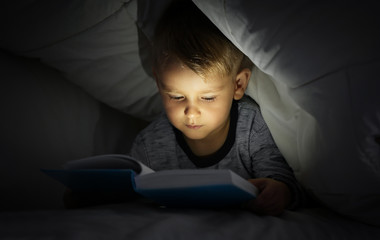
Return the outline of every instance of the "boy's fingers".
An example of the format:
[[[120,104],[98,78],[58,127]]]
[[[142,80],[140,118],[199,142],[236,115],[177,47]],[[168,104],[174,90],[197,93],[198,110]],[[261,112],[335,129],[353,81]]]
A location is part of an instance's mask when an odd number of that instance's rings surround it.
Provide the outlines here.
[[[265,188],[266,184],[266,179],[261,178],[258,178],[254,179],[249,179],[248,181],[250,182],[257,187],[260,191]]]

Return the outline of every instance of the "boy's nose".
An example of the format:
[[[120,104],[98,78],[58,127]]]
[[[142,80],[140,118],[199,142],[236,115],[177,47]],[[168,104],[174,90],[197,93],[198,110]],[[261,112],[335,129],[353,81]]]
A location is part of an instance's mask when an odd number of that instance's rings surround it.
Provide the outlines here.
[[[200,115],[200,111],[199,110],[196,106],[192,105],[187,107],[186,107],[184,112],[187,117],[190,118],[194,118],[199,116]]]

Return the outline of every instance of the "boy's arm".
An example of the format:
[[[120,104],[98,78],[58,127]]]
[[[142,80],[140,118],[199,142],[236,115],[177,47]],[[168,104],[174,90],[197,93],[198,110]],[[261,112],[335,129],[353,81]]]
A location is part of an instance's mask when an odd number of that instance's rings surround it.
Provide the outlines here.
[[[296,179],[292,170],[283,157],[279,157],[273,158],[275,157],[265,154],[261,157],[266,157],[267,160],[261,160],[256,166],[256,171],[255,177],[260,179],[267,178],[275,180],[283,183],[287,186],[289,190],[291,195],[291,199],[290,204],[288,204],[286,208],[291,209],[295,209],[300,206],[301,206],[304,198],[304,193],[302,188]]]
[[[260,192],[257,198],[250,201],[245,205],[245,207],[255,212],[260,214],[271,215],[275,216],[279,215],[288,207],[292,200],[292,196],[290,191],[288,187],[285,183],[269,178],[257,178],[255,179],[249,179],[249,181],[257,187]]]
[[[142,133],[140,133],[135,139],[130,150],[129,155],[136,159],[145,165],[149,167],[150,167],[149,159],[147,154],[148,152],[146,148],[146,145]]]
[[[304,197],[304,193],[302,188],[296,179],[293,171],[284,158],[275,144],[273,139],[268,129],[265,124],[260,130],[251,135],[251,153],[252,169],[255,175],[255,178],[269,178],[284,183],[288,188],[291,194],[291,203],[286,207],[289,209],[294,209],[298,207],[302,204]]]

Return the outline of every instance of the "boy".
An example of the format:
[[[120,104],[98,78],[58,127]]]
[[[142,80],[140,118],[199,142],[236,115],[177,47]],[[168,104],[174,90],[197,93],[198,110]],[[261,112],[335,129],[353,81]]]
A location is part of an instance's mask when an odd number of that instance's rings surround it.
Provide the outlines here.
[[[191,1],[175,1],[165,13],[157,27],[154,43],[154,72],[158,88],[166,111],[138,135],[129,154],[155,170],[186,168],[228,168],[247,179],[259,189],[260,193],[256,199],[248,203],[246,207],[258,213],[273,215],[280,215],[285,208],[294,208],[299,205],[302,191],[295,178],[292,171],[278,150],[255,102],[244,93],[251,75],[253,63],[224,36]]]

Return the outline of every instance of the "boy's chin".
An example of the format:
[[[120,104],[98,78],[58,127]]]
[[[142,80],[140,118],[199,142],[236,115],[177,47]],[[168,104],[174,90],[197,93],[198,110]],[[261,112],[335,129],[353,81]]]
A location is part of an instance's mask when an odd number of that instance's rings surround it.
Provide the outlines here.
[[[186,131],[185,133],[184,131],[182,132],[185,138],[192,141],[198,141],[202,140],[206,138],[206,135],[205,134],[192,132]]]

